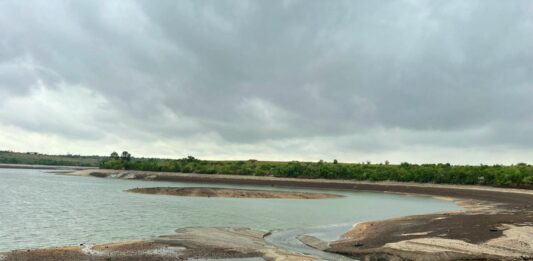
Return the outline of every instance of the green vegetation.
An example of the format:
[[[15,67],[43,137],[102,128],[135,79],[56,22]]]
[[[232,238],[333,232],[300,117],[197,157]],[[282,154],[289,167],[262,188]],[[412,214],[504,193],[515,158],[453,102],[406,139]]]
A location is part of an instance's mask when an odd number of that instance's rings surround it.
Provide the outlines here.
[[[214,161],[200,160],[190,156],[186,158],[174,160],[170,159],[135,158],[129,153],[125,151],[120,154],[113,152],[109,157],[69,155],[46,155],[32,152],[22,153],[6,151],[0,151],[0,163],[77,166],[98,167],[112,169],[119,169],[210,174],[227,174],[265,176],[310,178],[341,179],[368,181],[390,181],[411,182],[482,185],[533,189],[533,165],[522,163],[510,166],[496,165],[462,166],[446,164],[415,164],[403,163],[398,165],[390,164],[387,160],[384,164],[358,163],[341,163],[336,160],[332,162],[300,162],[296,161],[286,162],[275,162],[251,160],[245,161]]]
[[[213,174],[227,174],[265,176],[311,178],[338,179],[346,179],[366,181],[389,181],[435,183],[460,184],[523,188],[533,188],[533,166],[523,163],[510,166],[495,165],[491,166],[486,165],[474,166],[458,166],[447,164],[421,164],[423,165],[404,163],[397,165],[389,164],[388,160],[383,164],[357,163],[340,163],[335,160],[331,163],[322,161],[316,162],[272,162],[252,160],[244,161],[212,161],[200,160],[190,156],[186,158],[176,160],[164,159],[148,159],[132,158],[129,153],[125,152],[120,156],[115,152],[101,164],[101,168],[155,171]]]
[[[7,151],[0,151],[0,163],[13,164],[47,165],[77,166],[98,167],[104,158],[99,156],[91,156],[69,155],[49,155],[41,154],[33,152],[28,152],[24,153]]]

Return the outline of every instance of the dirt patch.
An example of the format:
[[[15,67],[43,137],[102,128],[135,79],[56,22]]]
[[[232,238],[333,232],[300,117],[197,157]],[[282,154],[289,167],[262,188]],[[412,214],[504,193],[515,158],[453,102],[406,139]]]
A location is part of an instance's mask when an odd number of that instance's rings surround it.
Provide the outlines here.
[[[286,191],[253,190],[243,189],[218,188],[196,187],[187,187],[183,188],[175,187],[156,187],[154,188],[136,188],[127,190],[128,192],[148,194],[168,195],[179,196],[204,197],[242,198],[257,198],[280,199],[320,199],[337,198],[342,196],[333,194],[321,193],[294,192]]]

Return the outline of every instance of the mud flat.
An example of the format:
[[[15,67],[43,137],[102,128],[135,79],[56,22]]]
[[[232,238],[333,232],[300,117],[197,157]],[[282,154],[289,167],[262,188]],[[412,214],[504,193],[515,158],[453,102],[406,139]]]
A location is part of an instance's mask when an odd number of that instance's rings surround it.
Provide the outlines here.
[[[308,193],[300,192],[278,191],[258,190],[240,189],[218,188],[196,187],[186,187],[182,188],[178,187],[156,187],[154,188],[137,188],[126,190],[129,192],[147,194],[169,195],[178,196],[207,197],[239,198],[258,198],[281,199],[320,199],[337,198],[343,196],[323,193]]]
[[[262,238],[268,233],[242,228],[184,228],[176,230],[176,234],[157,237],[153,240],[143,241],[135,241],[95,245],[86,245],[56,248],[28,250],[18,250],[0,254],[0,260],[9,261],[54,261],[58,260],[69,261],[104,261],[111,260],[116,261],[129,260],[163,261],[171,260],[241,258],[258,257],[268,261],[272,260],[295,261],[311,261],[316,259],[306,256],[295,254],[279,248],[268,243]]]
[[[341,239],[333,242],[321,242],[317,239],[309,236],[298,237],[302,242],[322,250],[364,260],[533,260],[533,191],[529,190],[496,188],[492,187],[448,185],[387,182],[364,182],[345,180],[304,179],[246,176],[167,173],[132,171],[98,170],[83,170],[72,174],[98,177],[189,182],[199,182],[294,187],[341,189],[356,191],[371,191],[406,194],[427,195],[455,201],[465,209],[460,211],[403,217],[378,221],[371,221],[358,224],[351,230],[342,235]]]

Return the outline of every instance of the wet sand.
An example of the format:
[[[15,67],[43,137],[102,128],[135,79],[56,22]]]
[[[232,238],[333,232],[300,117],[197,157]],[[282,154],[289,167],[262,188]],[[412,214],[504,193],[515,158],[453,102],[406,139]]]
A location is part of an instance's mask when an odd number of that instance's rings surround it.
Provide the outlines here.
[[[298,237],[305,243],[327,251],[365,260],[533,260],[533,191],[529,190],[496,188],[490,187],[428,184],[385,182],[363,182],[343,180],[301,179],[245,176],[193,174],[154,172],[100,170],[83,170],[70,174],[75,175],[115,178],[168,181],[258,185],[285,187],[299,187],[333,189],[342,189],[358,191],[372,191],[407,194],[427,195],[455,201],[465,209],[460,211],[413,216],[377,221],[371,221],[359,224],[344,234],[340,240],[328,243],[317,240],[311,237]],[[198,251],[203,252],[203,241],[197,241]],[[215,252],[224,253],[232,249],[219,248]],[[234,240],[231,236],[224,238],[230,241]],[[207,247],[205,251],[210,252],[213,248]]]
[[[186,187],[182,188],[172,187],[157,187],[153,188],[137,188],[126,190],[129,192],[147,194],[169,195],[178,196],[207,197],[241,198],[257,198],[280,199],[320,199],[337,198],[343,196],[323,193],[306,193],[300,192],[278,191],[259,190],[239,189],[217,188],[212,188],[202,187],[198,188]]]

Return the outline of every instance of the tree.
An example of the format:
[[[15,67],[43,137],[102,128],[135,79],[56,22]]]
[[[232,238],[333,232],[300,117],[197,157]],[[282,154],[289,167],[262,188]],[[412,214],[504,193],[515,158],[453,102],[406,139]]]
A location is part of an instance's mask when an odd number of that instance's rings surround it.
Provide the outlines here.
[[[131,154],[126,151],[123,151],[120,158],[122,161],[129,162],[131,159]]]
[[[338,164],[338,163],[337,159],[334,159],[333,162],[333,164]]]
[[[112,152],[110,156],[111,159],[118,160],[119,158],[119,156],[117,152]]]

